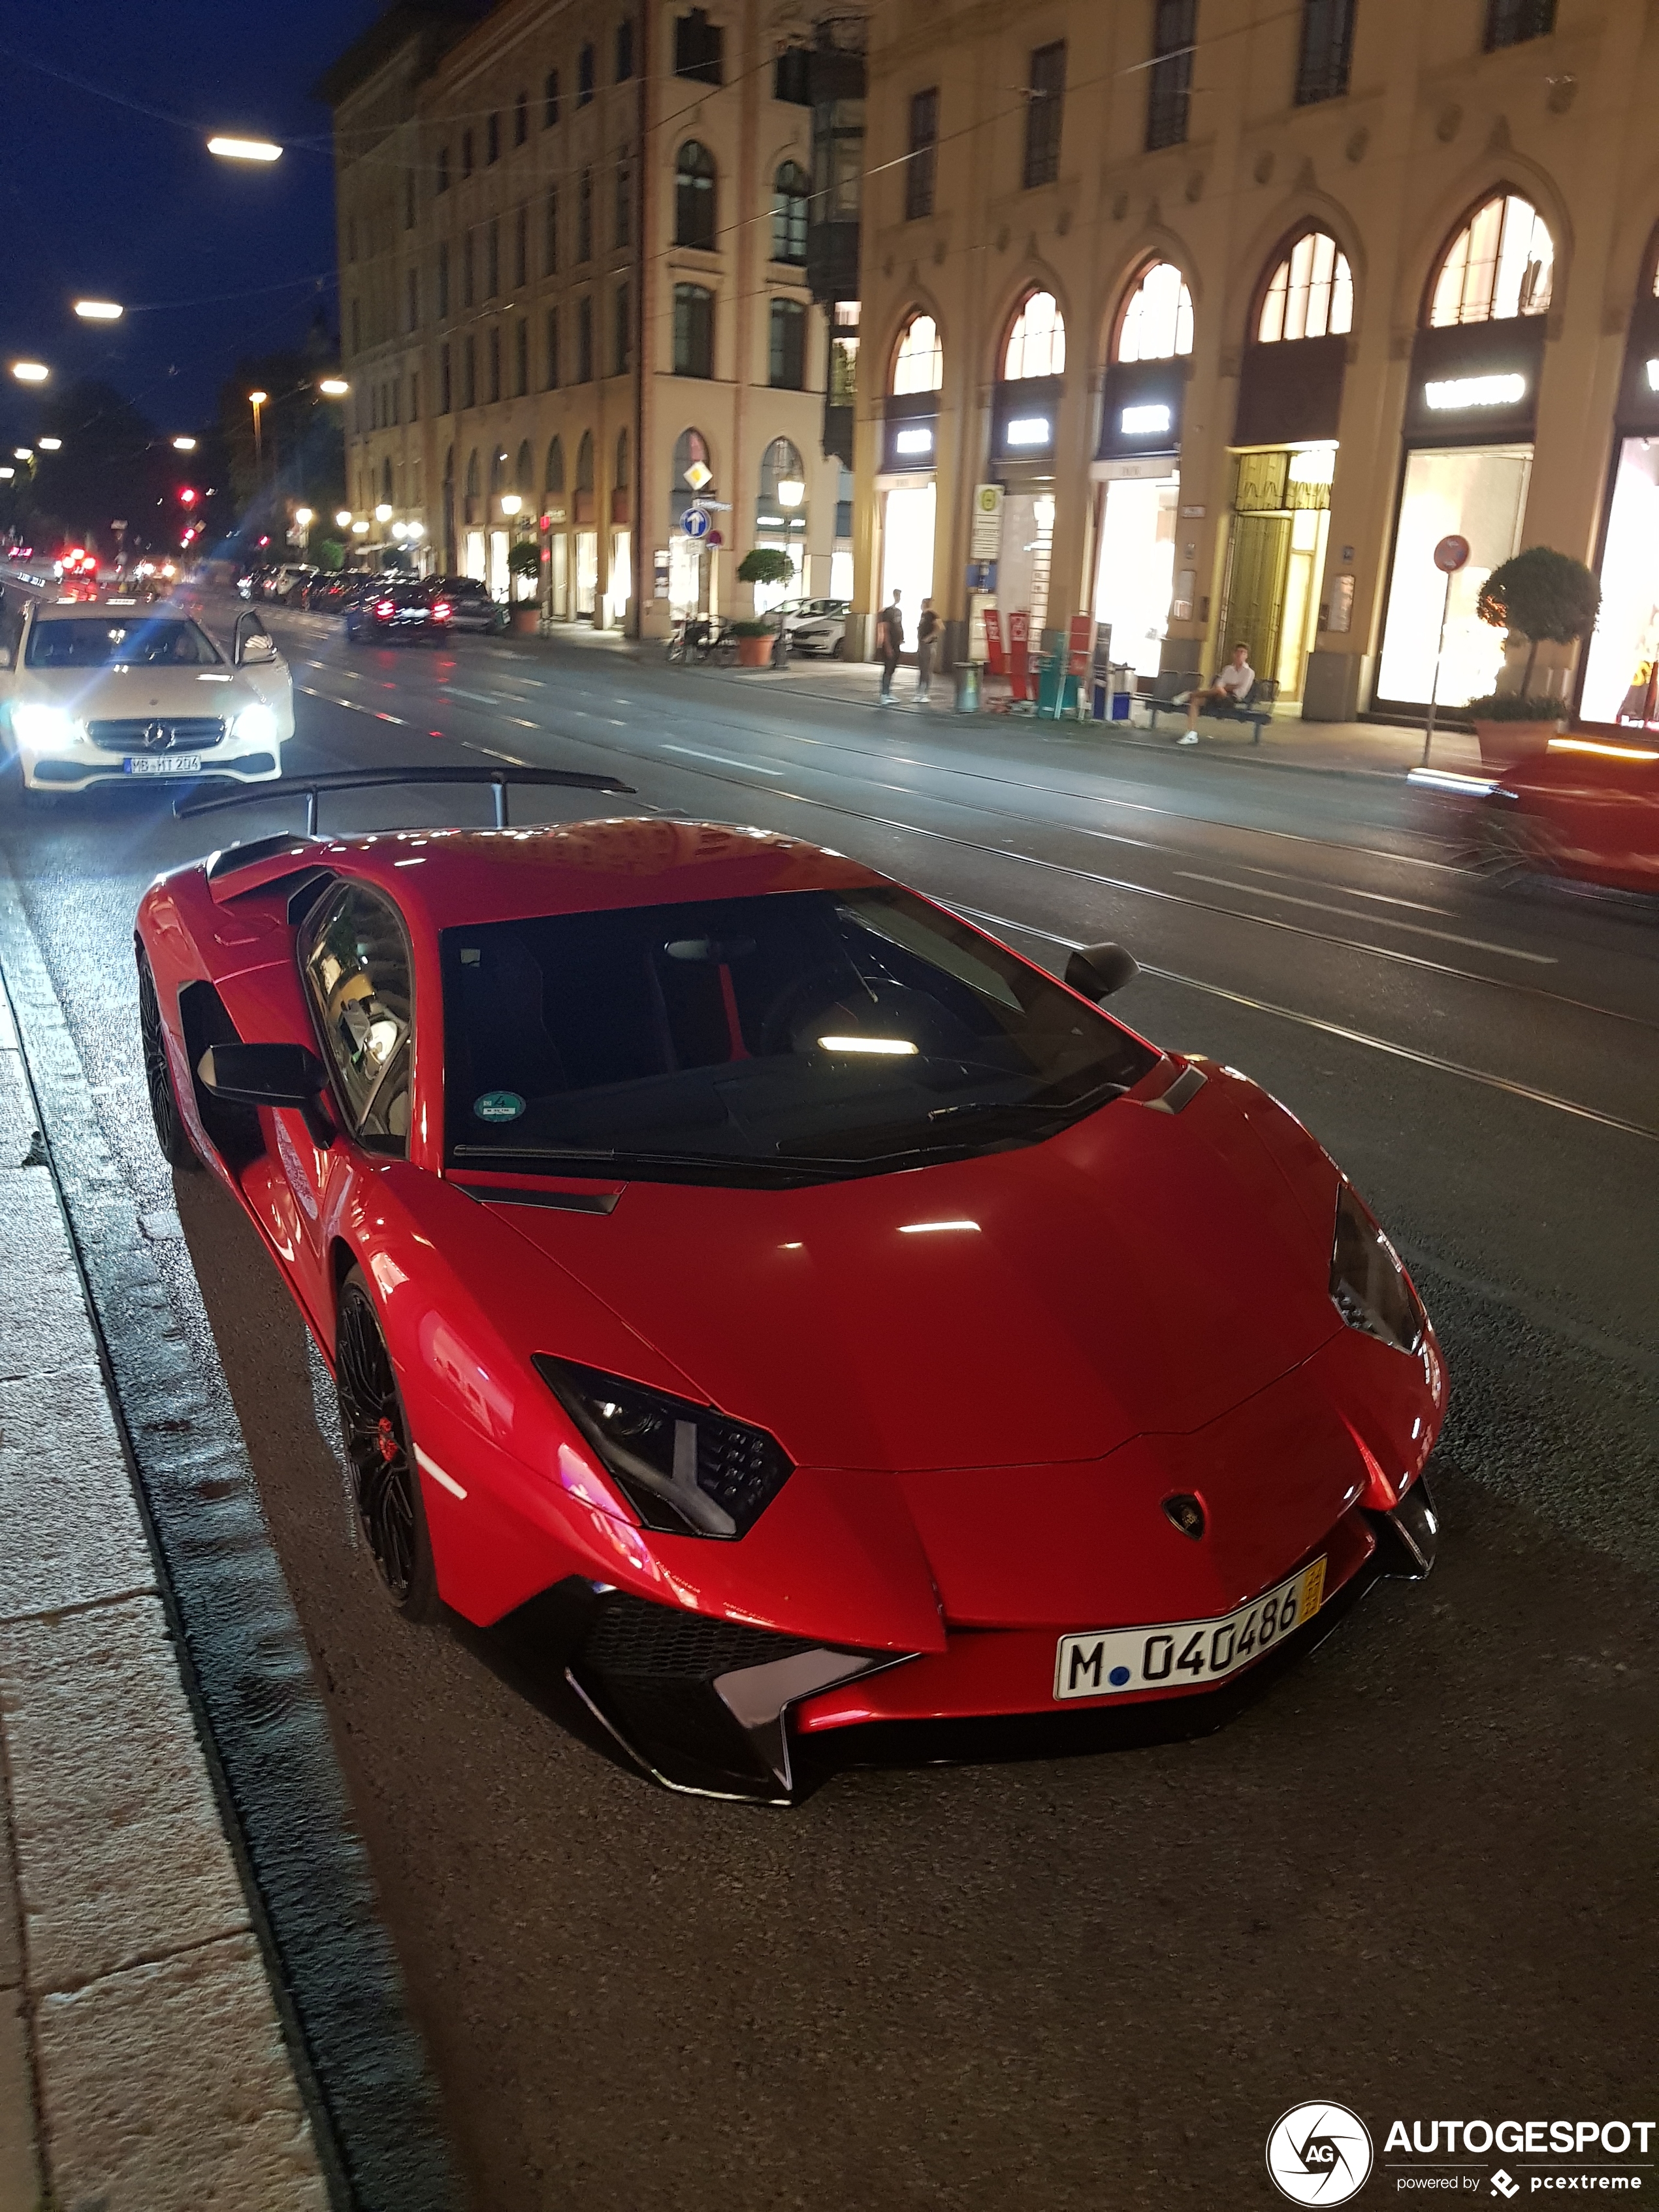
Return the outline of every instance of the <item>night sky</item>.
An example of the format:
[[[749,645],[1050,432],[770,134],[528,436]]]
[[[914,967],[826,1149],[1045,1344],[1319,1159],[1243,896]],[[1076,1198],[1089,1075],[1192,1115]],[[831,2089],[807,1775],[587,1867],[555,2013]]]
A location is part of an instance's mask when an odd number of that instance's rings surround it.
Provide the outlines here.
[[[58,389],[81,375],[106,378],[166,431],[194,430],[216,412],[217,387],[240,355],[299,342],[319,300],[337,328],[330,114],[309,93],[325,68],[382,9],[379,0],[5,0],[0,26],[0,358],[35,357],[51,364]],[[204,141],[214,131],[274,138],[289,149],[270,167],[224,163],[206,153]],[[0,368],[0,425],[7,444],[33,434],[32,398]],[[70,309],[76,295],[112,298],[128,307],[124,323],[100,329],[80,323]]]

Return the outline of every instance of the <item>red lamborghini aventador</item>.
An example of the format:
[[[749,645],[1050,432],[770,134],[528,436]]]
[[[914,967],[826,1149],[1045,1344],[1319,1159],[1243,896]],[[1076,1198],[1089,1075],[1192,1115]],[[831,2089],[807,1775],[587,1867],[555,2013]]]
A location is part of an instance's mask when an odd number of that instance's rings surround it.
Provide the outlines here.
[[[137,921],[143,1057],[161,1146],[177,1167],[207,1163],[246,1209],[331,1367],[364,1534],[394,1604],[531,1629],[614,1738],[662,1781],[733,1796],[788,1799],[803,1738],[871,1722],[1078,1712],[1211,1694],[1303,1632],[1357,1577],[1427,1572],[1436,1531],[1423,1471],[1444,1415],[1447,1379],[1428,1318],[1388,1237],[1320,1146],[1288,1113],[1236,1071],[1158,1050],[1099,1007],[1135,965],[1112,945],[1074,954],[1063,983],[951,912],[855,862],[780,835],[653,817],[538,829],[266,837],[169,874],[147,891]]]

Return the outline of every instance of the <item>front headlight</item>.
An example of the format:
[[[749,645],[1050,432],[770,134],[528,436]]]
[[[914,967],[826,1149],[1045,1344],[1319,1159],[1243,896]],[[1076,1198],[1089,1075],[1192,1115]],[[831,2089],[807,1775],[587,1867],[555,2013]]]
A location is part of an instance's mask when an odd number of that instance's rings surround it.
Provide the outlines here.
[[[21,745],[38,750],[46,750],[74,744],[78,734],[73,716],[61,708],[33,702],[19,702],[11,708],[11,721],[15,741]]]
[[[1403,1352],[1415,1355],[1429,1327],[1427,1315],[1390,1241],[1346,1181],[1340,1184],[1329,1282],[1330,1296],[1346,1323]]]
[[[770,1434],[692,1403],[591,1369],[537,1354],[535,1365],[647,1526],[660,1530],[729,1540],[744,1535],[792,1473],[792,1463]]]
[[[240,710],[234,718],[229,733],[234,739],[270,744],[275,742],[277,732],[276,717],[271,708],[260,702]]]

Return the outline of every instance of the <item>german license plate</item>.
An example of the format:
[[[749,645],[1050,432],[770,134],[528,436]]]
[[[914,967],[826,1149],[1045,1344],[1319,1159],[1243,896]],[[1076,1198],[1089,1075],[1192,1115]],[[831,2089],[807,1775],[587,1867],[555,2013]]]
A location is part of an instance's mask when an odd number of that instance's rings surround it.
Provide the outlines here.
[[[185,775],[200,773],[202,762],[200,754],[168,753],[125,757],[124,763],[125,772],[132,775]]]
[[[1218,1619],[1066,1635],[1059,1639],[1054,1695],[1056,1700],[1103,1697],[1218,1683],[1253,1662],[1316,1613],[1322,1601],[1327,1562],[1323,1556],[1257,1600]]]

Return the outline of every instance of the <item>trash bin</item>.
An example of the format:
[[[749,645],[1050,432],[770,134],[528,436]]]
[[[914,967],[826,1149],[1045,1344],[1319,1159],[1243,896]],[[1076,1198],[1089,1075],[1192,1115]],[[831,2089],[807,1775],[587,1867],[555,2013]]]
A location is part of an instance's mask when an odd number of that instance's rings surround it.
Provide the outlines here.
[[[970,661],[957,662],[955,671],[955,704],[957,712],[975,714],[981,709],[981,665]]]

